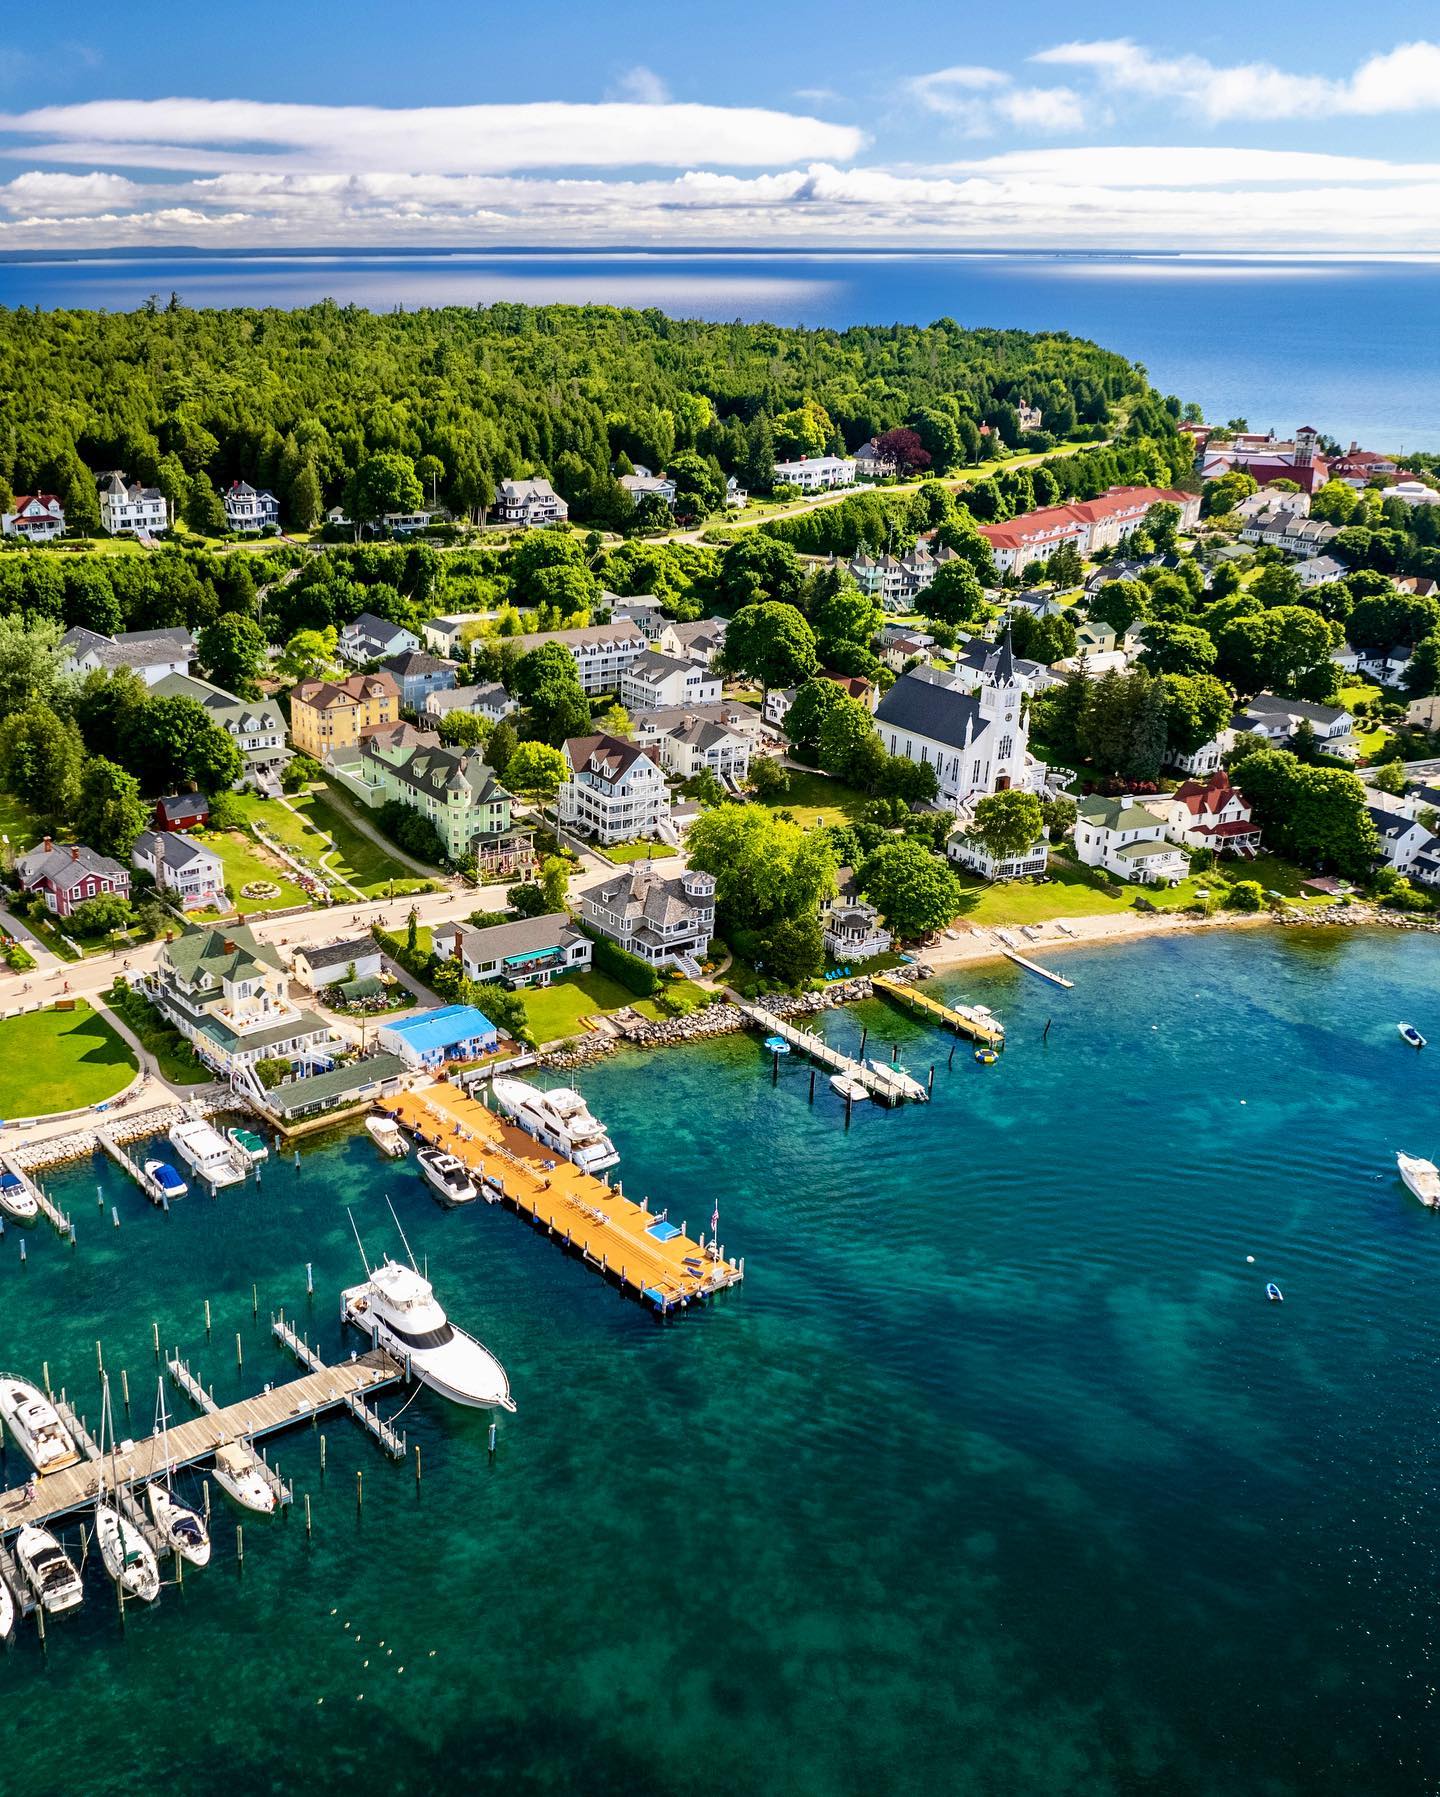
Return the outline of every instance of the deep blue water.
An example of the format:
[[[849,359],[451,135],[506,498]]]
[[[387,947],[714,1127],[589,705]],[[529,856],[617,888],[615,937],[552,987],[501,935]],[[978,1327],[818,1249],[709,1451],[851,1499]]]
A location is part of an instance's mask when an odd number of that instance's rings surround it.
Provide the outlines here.
[[[1159,388],[1199,402],[1213,420],[1245,416],[1253,428],[1290,430],[1306,422],[1340,439],[1387,449],[1440,449],[1440,335],[1440,263],[1077,254],[946,254],[598,252],[557,251],[208,253],[0,259],[0,305],[136,307],[150,294],[177,292],[191,305],[302,305],[327,296],[377,309],[509,300],[655,306],[672,314],[817,326],[930,321],[948,314],[964,325],[1070,330],[1142,362]]]
[[[76,1168],[56,1183],[80,1221],[76,1250],[37,1230],[22,1268],[12,1228],[0,1243],[0,1367],[50,1372],[95,1414],[95,1340],[131,1377],[133,1430],[148,1427],[154,1388],[151,1318],[227,1400],[289,1370],[264,1321],[284,1304],[329,1354],[342,1352],[336,1294],[357,1272],[345,1207],[353,1206],[372,1255],[393,1243],[385,1191],[450,1307],[506,1361],[519,1407],[489,1460],[483,1420],[419,1396],[401,1423],[424,1448],[423,1486],[341,1419],[327,1422],[328,1472],[306,1430],[274,1449],[317,1521],[246,1519],[244,1570],[234,1564],[234,1513],[217,1511],[215,1562],[122,1627],[98,1573],[82,1614],[0,1657],[0,1787],[38,1797],[159,1790],[293,1791],[380,1780],[389,1797],[459,1791],[1083,1794],[1087,1797],[1412,1797],[1440,1780],[1435,1710],[1440,1462],[1435,1416],[1440,1218],[1414,1204],[1393,1175],[1396,1148],[1440,1157],[1436,1061],[1399,1044],[1401,1016],[1440,1039],[1440,958],[1432,937],[1252,931],[1067,953],[1068,994],[1010,968],[969,970],[947,988],[996,1007],[1012,1044],[993,1069],[879,1002],[827,1017],[829,1031],[936,1072],[935,1103],[886,1115],[861,1105],[847,1136],[839,1101],[792,1059],[775,1085],[753,1039],[612,1058],[580,1082],[621,1146],[625,1185],[694,1225],[718,1201],[725,1247],[748,1261],[744,1288],[663,1325],[504,1210],[438,1211],[410,1167],[382,1164],[362,1132],[322,1139],[253,1186],[155,1214],[109,1164]]]

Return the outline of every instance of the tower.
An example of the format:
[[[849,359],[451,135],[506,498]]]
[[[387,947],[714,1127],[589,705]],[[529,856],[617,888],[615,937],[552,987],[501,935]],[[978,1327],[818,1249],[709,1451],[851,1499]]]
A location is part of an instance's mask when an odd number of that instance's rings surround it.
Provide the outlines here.
[[[1023,714],[1024,690],[1016,676],[1010,633],[1008,626],[997,650],[987,662],[978,696],[979,713],[991,728],[986,740],[991,774],[991,791],[1004,790],[1015,784],[1023,770],[1029,728]]]
[[[1295,437],[1295,466],[1300,467],[1309,467],[1313,462],[1319,435],[1313,426],[1306,425],[1297,430]]]

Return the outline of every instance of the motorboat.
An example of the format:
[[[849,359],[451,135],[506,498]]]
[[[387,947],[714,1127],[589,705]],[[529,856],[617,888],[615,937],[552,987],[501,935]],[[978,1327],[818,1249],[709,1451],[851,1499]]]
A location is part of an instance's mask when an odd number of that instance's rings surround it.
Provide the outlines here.
[[[410,1143],[394,1118],[378,1113],[365,1118],[365,1128],[381,1152],[392,1158],[400,1158],[408,1154]]]
[[[224,1135],[232,1148],[241,1159],[253,1165],[265,1161],[269,1155],[269,1149],[263,1138],[254,1132],[239,1126],[228,1127]]]
[[[1273,1303],[1283,1303],[1283,1294],[1277,1284],[1269,1281],[1266,1286],[1267,1299]]]
[[[1426,1046],[1426,1038],[1412,1025],[1403,1021],[1397,1024],[1397,1030],[1401,1037],[1409,1046],[1420,1049]]]
[[[160,1582],[155,1555],[137,1526],[103,1499],[97,1502],[95,1512],[95,1535],[105,1569],[127,1596],[151,1603],[159,1596]]]
[[[860,1102],[869,1099],[869,1091],[859,1079],[852,1075],[842,1072],[838,1072],[830,1076],[829,1082],[833,1090],[848,1102]]]
[[[454,1155],[438,1147],[426,1146],[417,1153],[417,1161],[423,1177],[445,1204],[458,1205],[473,1202],[478,1196],[477,1189],[465,1165]]]
[[[74,1439],[60,1418],[54,1406],[38,1387],[12,1376],[4,1376],[0,1381],[0,1417],[38,1473],[42,1475],[59,1471],[79,1463],[81,1457]]]
[[[39,1215],[38,1202],[21,1177],[11,1169],[4,1169],[0,1174],[0,1210],[17,1222],[31,1222]]]
[[[618,1164],[620,1157],[603,1127],[592,1114],[579,1090],[565,1086],[546,1091],[518,1079],[496,1078],[492,1082],[493,1097],[501,1111],[536,1140],[564,1156],[587,1173],[597,1175]]]
[[[211,1553],[211,1542],[203,1517],[196,1510],[178,1501],[164,1484],[152,1483],[147,1487],[146,1496],[149,1509],[157,1527],[172,1550],[194,1565],[202,1567],[208,1563]]]
[[[451,1402],[470,1407],[515,1410],[506,1373],[496,1357],[475,1338],[451,1323],[434,1295],[431,1283],[414,1268],[387,1258],[372,1270],[367,1266],[367,1281],[342,1293],[341,1320],[353,1325],[402,1362],[408,1362],[413,1375]]]
[[[8,1640],[13,1633],[16,1619],[15,1603],[7,1584],[0,1578],[0,1643]]]
[[[220,1446],[215,1455],[213,1471],[217,1483],[242,1507],[264,1514],[272,1513],[275,1508],[275,1494],[261,1471],[257,1457],[242,1439]]]
[[[15,1558],[35,1589],[40,1605],[47,1614],[56,1615],[78,1608],[83,1601],[83,1587],[80,1574],[54,1535],[37,1525],[29,1524],[20,1530],[15,1542]]]
[[[169,1140],[196,1174],[212,1186],[217,1188],[239,1182],[245,1177],[241,1167],[237,1166],[231,1145],[207,1120],[187,1118],[172,1124],[168,1132]]]
[[[150,1160],[144,1163],[144,1170],[164,1200],[175,1200],[187,1194],[189,1186],[171,1163],[158,1160]]]
[[[1403,1153],[1397,1153],[1397,1167],[1403,1181],[1412,1194],[1423,1204],[1429,1208],[1440,1209],[1440,1170],[1433,1161],[1407,1155]]]

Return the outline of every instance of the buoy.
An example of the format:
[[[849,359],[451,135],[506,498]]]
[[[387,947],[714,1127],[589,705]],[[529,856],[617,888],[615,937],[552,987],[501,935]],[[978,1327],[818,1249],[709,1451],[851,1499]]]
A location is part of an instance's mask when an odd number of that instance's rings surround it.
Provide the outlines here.
[[[1247,1264],[1254,1264],[1255,1258],[1253,1255],[1247,1255],[1246,1260]]]

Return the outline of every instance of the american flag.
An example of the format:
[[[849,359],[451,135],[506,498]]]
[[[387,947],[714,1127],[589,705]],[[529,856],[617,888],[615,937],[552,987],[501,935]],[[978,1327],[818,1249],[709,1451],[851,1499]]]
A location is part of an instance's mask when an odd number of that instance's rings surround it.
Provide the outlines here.
[[[713,1211],[710,1223],[712,1234],[718,1232],[718,1203],[716,1207]]]

